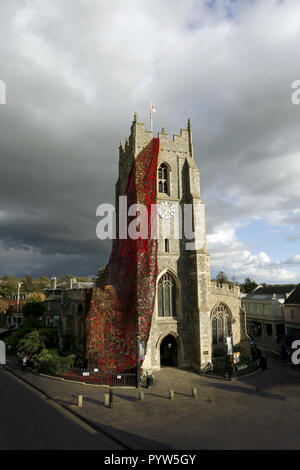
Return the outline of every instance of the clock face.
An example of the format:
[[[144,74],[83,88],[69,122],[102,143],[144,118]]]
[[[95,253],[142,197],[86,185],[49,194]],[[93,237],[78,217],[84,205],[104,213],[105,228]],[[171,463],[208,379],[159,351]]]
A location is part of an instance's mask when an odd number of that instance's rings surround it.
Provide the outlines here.
[[[172,218],[175,213],[175,205],[170,203],[166,201],[164,201],[158,204],[158,213],[161,218],[166,220]]]

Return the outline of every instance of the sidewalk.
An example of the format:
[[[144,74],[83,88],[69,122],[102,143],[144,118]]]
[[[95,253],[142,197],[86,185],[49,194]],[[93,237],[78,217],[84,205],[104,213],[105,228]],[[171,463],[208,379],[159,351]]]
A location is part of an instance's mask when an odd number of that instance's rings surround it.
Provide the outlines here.
[[[300,411],[300,373],[281,366],[274,367],[251,377],[241,378],[235,383],[219,379],[203,377],[193,372],[169,368],[164,368],[154,374],[154,385],[148,390],[144,388],[145,400],[139,402],[137,389],[113,389],[113,409],[104,407],[104,393],[108,391],[108,387],[101,387],[68,382],[36,375],[31,373],[23,374],[9,357],[7,368],[11,368],[13,372],[89,422],[95,427],[116,438],[130,449],[146,449],[150,450],[171,449],[300,449],[299,435],[300,431],[299,415]],[[168,400],[168,389],[174,389],[176,399]],[[83,395],[83,408],[78,408],[77,403],[78,395]],[[197,387],[198,399],[193,398],[190,393],[193,387]]]

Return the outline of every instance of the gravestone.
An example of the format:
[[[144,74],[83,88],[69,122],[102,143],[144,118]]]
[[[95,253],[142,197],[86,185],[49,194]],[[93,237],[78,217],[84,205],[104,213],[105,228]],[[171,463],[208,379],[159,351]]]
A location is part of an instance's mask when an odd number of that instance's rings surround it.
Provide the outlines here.
[[[5,342],[0,340],[0,364],[6,364],[6,346]]]

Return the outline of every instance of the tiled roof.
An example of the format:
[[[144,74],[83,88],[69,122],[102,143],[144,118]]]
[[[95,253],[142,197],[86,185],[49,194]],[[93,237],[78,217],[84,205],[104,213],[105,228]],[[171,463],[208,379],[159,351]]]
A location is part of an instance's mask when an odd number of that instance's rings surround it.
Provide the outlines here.
[[[286,304],[300,304],[300,284],[298,284],[298,285],[285,301]]]
[[[95,283],[93,282],[75,282],[77,283],[73,283],[73,288],[82,289],[87,288],[91,288],[95,286]]]
[[[57,295],[51,295],[47,297],[46,297],[45,301],[61,301],[61,296]]]
[[[277,297],[283,297],[283,298],[288,295],[295,289],[296,285],[290,284],[286,285],[272,285],[264,286],[266,287],[261,286],[255,289],[255,290],[248,294],[246,298],[258,298],[256,299],[263,298],[272,298],[273,294],[276,294]]]

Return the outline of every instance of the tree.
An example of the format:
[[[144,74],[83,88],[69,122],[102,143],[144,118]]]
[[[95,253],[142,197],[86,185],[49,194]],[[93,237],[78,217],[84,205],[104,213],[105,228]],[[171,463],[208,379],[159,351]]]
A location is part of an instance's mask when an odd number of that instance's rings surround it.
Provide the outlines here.
[[[28,297],[28,301],[33,302],[40,302],[38,303],[44,302],[45,298],[45,295],[42,293],[30,293]]]
[[[47,288],[50,284],[51,282],[49,278],[45,276],[41,276],[40,278],[35,281],[35,292],[43,292],[43,289]]]
[[[8,304],[4,299],[0,298],[0,325],[3,326],[4,326],[4,322],[5,316],[4,318],[4,313],[7,312],[8,306]]]
[[[219,284],[228,283],[228,279],[226,275],[223,271],[220,271],[216,277],[217,282],[221,283]]]
[[[13,276],[4,276],[1,283],[0,284],[0,295],[4,297],[6,299],[8,299],[10,295],[16,293],[18,289],[18,280]]]
[[[40,353],[45,347],[44,337],[43,336],[39,334],[38,330],[34,330],[24,336],[19,342],[17,346],[17,351],[25,353],[32,357]]]
[[[34,292],[35,288],[34,284],[34,280],[33,280],[32,276],[28,275],[27,276],[26,275],[22,281],[22,288],[23,292],[28,292],[26,293],[33,292]]]
[[[237,280],[235,276],[233,276],[232,275],[231,280],[230,282],[235,285],[239,286],[240,284]]]
[[[32,297],[34,298],[29,298],[22,308],[22,313],[23,311],[24,316],[28,317],[32,316],[36,318],[41,317],[42,317],[45,312],[45,303],[38,298]]]
[[[248,276],[244,281],[244,282],[245,283],[241,284],[241,288],[244,293],[249,293],[253,291],[259,285],[253,280],[251,280]]]
[[[8,302],[1,298],[0,299],[0,314],[2,314],[7,311],[8,307]]]

